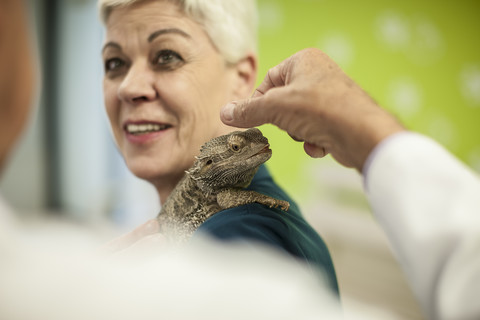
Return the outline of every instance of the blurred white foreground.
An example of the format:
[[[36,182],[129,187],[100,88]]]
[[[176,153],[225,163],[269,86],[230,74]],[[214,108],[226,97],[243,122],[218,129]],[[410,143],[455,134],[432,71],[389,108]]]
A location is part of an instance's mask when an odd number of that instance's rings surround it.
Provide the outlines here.
[[[55,222],[19,227],[0,207],[0,319],[11,319],[193,319],[343,319],[344,315],[338,313],[338,306],[320,280],[299,262],[259,245],[237,244],[221,244],[210,239],[200,239],[190,246],[181,248],[169,248],[161,244],[131,255],[104,256],[98,253],[97,248],[106,235],[91,229]],[[374,315],[383,318],[384,312],[359,306],[355,319],[373,319]]]

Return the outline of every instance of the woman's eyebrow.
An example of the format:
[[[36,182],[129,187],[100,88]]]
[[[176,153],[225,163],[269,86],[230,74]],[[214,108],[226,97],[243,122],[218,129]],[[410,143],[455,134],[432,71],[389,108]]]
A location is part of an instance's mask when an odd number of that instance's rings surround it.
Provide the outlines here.
[[[168,28],[166,29],[161,29],[153,32],[148,38],[148,42],[151,42],[156,38],[161,35],[171,33],[175,33],[180,35],[186,38],[191,38],[191,36],[182,30],[181,30],[177,28]]]
[[[180,29],[176,28],[165,28],[167,29],[162,29],[155,31],[151,34],[150,34],[148,38],[148,42],[151,42],[160,35],[172,33],[178,34],[186,38],[191,38],[191,36],[187,33]],[[114,42],[108,42],[103,46],[102,51],[103,53],[108,47],[112,47],[119,50],[122,50],[121,46],[118,43]]]
[[[105,44],[102,49],[102,53],[109,47],[116,48],[114,49],[122,50],[121,46],[117,43],[113,42],[109,42]]]

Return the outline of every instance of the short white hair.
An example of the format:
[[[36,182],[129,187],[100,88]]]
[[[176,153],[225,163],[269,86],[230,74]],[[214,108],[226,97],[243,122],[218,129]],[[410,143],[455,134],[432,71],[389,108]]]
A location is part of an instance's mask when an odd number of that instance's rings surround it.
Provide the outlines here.
[[[235,63],[242,59],[250,52],[256,53],[257,49],[257,31],[258,17],[256,5],[256,0],[167,0],[176,4],[187,16],[201,25],[212,41],[215,46],[228,63]],[[116,7],[123,6],[127,6],[144,0],[99,0],[98,3],[99,12],[101,20],[105,25],[111,13]],[[166,0],[156,0],[159,1],[168,1]]]

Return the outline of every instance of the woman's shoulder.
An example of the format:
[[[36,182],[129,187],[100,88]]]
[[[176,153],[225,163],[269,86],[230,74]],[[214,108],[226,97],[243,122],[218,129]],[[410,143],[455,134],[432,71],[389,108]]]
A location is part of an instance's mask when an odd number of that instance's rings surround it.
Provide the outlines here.
[[[259,169],[252,181],[247,190],[254,191],[280,200],[284,200],[290,202],[290,207],[287,212],[283,211],[278,208],[270,208],[262,204],[254,203],[244,205],[221,211],[209,218],[201,227],[201,229],[212,231],[217,227],[227,229],[248,229],[245,231],[253,231],[253,229],[262,229],[262,232],[266,232],[265,228],[268,229],[274,229],[275,233],[280,234],[288,232],[289,224],[297,220],[300,222],[304,221],[297,205],[290,196],[276,184],[265,166],[263,164]]]
[[[300,216],[289,211],[285,212],[275,208],[271,208],[256,203],[252,203],[219,212],[205,221],[194,235],[205,234],[221,241],[237,241],[246,243],[267,245],[299,259],[319,270],[325,275],[334,292],[338,292],[338,286],[332,260],[328,249],[325,243],[318,233]]]
[[[283,211],[278,208],[270,208],[264,205],[256,203],[252,203],[221,211],[217,213],[205,221],[199,228],[199,232],[205,232],[210,235],[220,239],[237,240],[249,240],[265,242],[279,248],[289,251],[294,254],[302,247],[314,244],[323,245],[323,241],[313,228],[304,220],[298,206],[288,194],[276,184],[266,167],[262,164],[247,190],[251,190],[278,199],[288,201],[290,204],[288,211]]]

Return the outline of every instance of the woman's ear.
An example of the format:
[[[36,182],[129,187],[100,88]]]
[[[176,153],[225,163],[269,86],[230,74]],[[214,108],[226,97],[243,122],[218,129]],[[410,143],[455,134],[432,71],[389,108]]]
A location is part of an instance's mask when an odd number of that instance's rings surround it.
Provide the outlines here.
[[[234,99],[244,99],[250,97],[254,89],[256,82],[258,67],[258,59],[256,54],[252,53],[248,53],[244,58],[237,62],[234,66],[236,73],[236,85],[233,89]]]

